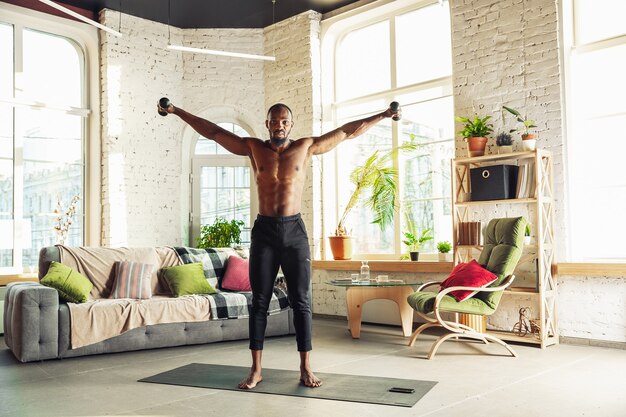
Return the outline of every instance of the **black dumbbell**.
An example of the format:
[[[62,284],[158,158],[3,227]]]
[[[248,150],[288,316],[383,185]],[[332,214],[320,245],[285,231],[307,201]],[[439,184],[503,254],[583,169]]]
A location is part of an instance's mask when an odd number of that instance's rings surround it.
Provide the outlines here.
[[[397,112],[400,108],[400,106],[398,102],[394,101],[392,102],[391,102],[389,107],[393,112]],[[395,121],[397,121],[401,120],[401,115],[395,115],[391,118]]]
[[[170,100],[166,97],[162,97],[158,102],[160,107],[164,109],[167,109],[170,105],[171,104]],[[158,110],[158,113],[162,116],[166,116],[169,114],[167,113],[169,112],[165,111]]]

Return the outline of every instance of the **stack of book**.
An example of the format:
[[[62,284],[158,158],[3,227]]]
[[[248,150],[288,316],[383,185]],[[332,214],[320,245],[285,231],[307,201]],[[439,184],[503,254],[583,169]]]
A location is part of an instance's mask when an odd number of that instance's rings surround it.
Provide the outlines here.
[[[457,236],[457,245],[481,245],[481,221],[478,222],[462,222],[458,223]]]
[[[521,164],[519,166],[517,183],[515,196],[518,198],[530,198],[534,197],[535,191],[535,167],[534,162],[530,162]]]

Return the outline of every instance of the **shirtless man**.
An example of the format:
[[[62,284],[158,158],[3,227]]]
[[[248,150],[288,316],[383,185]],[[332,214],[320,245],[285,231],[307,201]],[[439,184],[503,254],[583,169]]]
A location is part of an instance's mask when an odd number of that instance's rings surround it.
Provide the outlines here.
[[[312,317],[309,296],[311,258],[305,226],[300,216],[302,195],[307,169],[311,156],[326,153],[345,140],[357,137],[385,118],[400,115],[400,110],[394,111],[390,108],[378,114],[349,123],[321,136],[289,140],[288,136],[293,126],[292,112],[286,105],[279,103],[269,109],[265,123],[271,139],[266,141],[250,137],[242,138],[205,119],[200,118],[170,104],[167,108],[158,107],[159,111],[175,114],[205,138],[213,140],[232,153],[249,157],[256,181],[259,199],[259,213],[251,232],[250,263],[250,280],[253,296],[249,322],[249,345],[252,356],[252,365],[249,375],[238,384],[240,389],[252,389],[263,380],[261,361],[267,318],[267,312],[278,270],[281,266],[287,283],[289,301],[294,313],[297,346],[300,356],[300,379],[302,384],[308,387],[320,387],[322,383],[311,370],[309,359],[311,343]]]

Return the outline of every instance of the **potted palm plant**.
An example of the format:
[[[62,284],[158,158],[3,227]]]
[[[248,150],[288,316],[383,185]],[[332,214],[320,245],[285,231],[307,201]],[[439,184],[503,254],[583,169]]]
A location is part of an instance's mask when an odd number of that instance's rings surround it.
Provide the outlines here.
[[[485,152],[486,145],[488,140],[487,136],[493,132],[493,125],[487,122],[492,116],[487,116],[483,117],[475,116],[473,120],[467,117],[456,117],[455,121],[462,123],[464,123],[464,128],[457,133],[461,134],[468,145],[468,152],[470,157],[483,156]]]
[[[377,150],[369,157],[363,165],[355,168],[350,175],[350,181],[354,185],[354,189],[336,227],[334,236],[329,236],[330,245],[334,260],[344,260],[351,259],[352,247],[350,234],[346,227],[347,218],[351,211],[361,202],[371,209],[374,215],[373,223],[378,224],[382,231],[393,222],[395,212],[397,208],[396,196],[398,171],[390,166],[395,153],[402,151],[412,151],[417,149],[418,144],[408,143],[382,154]],[[363,201],[363,196],[369,190],[369,197]]]
[[[536,127],[534,120],[526,118],[528,116],[522,116],[520,112],[512,108],[503,105],[503,109],[504,109],[515,116],[517,121],[523,125],[519,128],[510,130],[510,133],[521,131],[522,142],[524,150],[534,150],[536,147],[536,138],[534,133],[530,133],[530,129]]]

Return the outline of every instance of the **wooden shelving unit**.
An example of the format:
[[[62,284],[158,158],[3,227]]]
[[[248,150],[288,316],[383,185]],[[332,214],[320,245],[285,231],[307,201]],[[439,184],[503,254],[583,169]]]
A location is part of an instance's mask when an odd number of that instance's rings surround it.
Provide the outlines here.
[[[517,267],[525,263],[535,263],[535,276],[526,276],[525,282],[531,280],[535,283],[534,287],[523,286],[510,288],[504,292],[507,298],[513,299],[517,296],[524,296],[533,298],[533,311],[539,313],[539,333],[520,337],[512,332],[493,330],[487,330],[503,340],[537,345],[543,348],[558,343],[558,333],[556,312],[557,296],[555,268],[555,238],[553,190],[553,165],[551,152],[544,150],[538,150],[498,155],[489,155],[471,158],[459,158],[452,160],[454,263],[467,262],[472,259],[476,259],[482,249],[482,245],[459,245],[457,241],[458,224],[462,222],[481,221],[483,228],[491,218],[486,217],[490,206],[505,204],[510,206],[510,210],[526,217],[531,224],[535,244],[526,246]],[[470,169],[502,164],[517,165],[531,163],[534,167],[534,190],[531,197],[500,200],[478,201],[471,201]],[[517,271],[516,276],[521,277]]]

